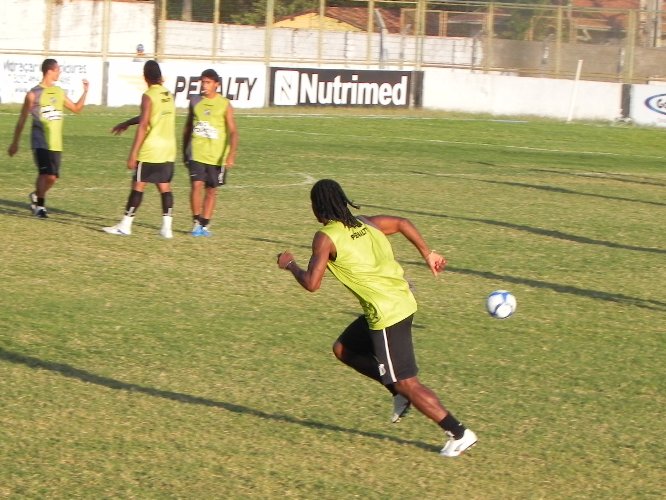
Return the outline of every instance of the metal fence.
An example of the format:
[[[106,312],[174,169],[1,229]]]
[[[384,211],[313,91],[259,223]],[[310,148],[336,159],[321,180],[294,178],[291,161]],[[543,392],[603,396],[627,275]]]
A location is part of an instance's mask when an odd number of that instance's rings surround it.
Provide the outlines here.
[[[326,0],[312,1],[310,9],[294,11],[294,0],[34,0],[3,0],[0,24],[0,54],[95,55],[106,59],[117,57],[154,57],[160,59],[197,59],[213,61],[262,61],[269,64],[338,65],[345,67],[400,68],[446,67],[533,77],[570,78],[580,69],[582,79],[631,83],[666,80],[666,50],[661,26],[664,18],[660,0],[636,0],[636,9],[576,7],[576,0],[552,0],[552,4],[535,4],[459,1],[429,1],[361,0],[341,6],[327,5]]]

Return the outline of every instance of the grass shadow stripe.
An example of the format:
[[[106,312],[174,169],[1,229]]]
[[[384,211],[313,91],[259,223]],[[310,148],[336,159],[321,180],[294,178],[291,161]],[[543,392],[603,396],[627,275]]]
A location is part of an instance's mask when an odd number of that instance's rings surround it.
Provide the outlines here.
[[[103,376],[66,364],[43,360],[30,356],[6,350],[0,347],[0,359],[16,364],[23,365],[35,369],[51,371],[65,377],[70,378],[116,390],[141,393],[149,396],[182,403],[222,409],[226,411],[243,415],[248,415],[270,421],[302,426],[308,428],[348,434],[410,446],[429,451],[438,451],[439,447],[419,441],[402,439],[391,435],[348,428],[332,424],[311,420],[301,419],[283,414],[274,414],[245,406],[228,402],[218,401],[194,395],[148,387]]]
[[[494,273],[489,271],[482,271],[452,266],[448,266],[447,271],[454,273],[476,276],[491,280],[517,284],[529,286],[534,288],[549,289],[559,293],[575,295],[611,302],[619,303],[657,311],[666,312],[666,303],[660,301],[633,297],[622,294],[612,293],[596,290],[582,288],[571,285],[567,285],[543,281],[527,278],[522,278]]]
[[[644,247],[619,243],[606,240],[601,240],[559,231],[489,219],[459,216],[454,216],[441,213],[395,208],[365,204],[362,206],[401,213],[408,213],[418,215],[456,220],[475,222],[517,230],[551,238],[589,245],[594,245],[617,249],[659,254],[666,254],[666,249],[649,247]]]

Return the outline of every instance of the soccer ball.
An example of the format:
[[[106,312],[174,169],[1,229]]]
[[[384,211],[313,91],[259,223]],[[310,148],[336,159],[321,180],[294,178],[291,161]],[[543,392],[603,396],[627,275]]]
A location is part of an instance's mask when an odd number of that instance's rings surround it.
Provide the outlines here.
[[[515,312],[517,305],[516,299],[513,294],[505,290],[496,290],[489,294],[486,300],[486,307],[489,314],[496,319],[505,319],[511,316]]]

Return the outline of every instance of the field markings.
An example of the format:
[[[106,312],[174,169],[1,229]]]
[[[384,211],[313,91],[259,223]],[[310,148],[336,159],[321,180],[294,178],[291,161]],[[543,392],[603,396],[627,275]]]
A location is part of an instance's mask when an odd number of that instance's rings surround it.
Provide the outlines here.
[[[665,156],[628,154],[624,152],[618,153],[603,151],[592,151],[568,150],[557,148],[548,148],[528,146],[523,146],[500,143],[496,144],[481,142],[462,141],[441,139],[430,139],[410,137],[397,137],[390,137],[394,141],[401,141],[419,143],[431,143],[447,145],[455,145],[481,147],[500,148],[550,153],[573,154],[590,155],[588,156],[622,157],[659,160],[664,160]],[[373,136],[366,135],[362,136],[351,134],[343,134],[307,131],[301,130],[283,129],[248,127],[244,129],[253,130],[257,130],[281,133],[316,136],[361,139],[365,142]],[[388,137],[380,137],[382,140]]]

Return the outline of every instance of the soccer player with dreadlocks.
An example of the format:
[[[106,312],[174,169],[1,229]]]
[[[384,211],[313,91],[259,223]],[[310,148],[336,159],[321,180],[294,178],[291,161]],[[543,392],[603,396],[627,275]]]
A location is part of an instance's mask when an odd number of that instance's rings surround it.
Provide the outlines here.
[[[458,456],[477,442],[476,435],[460,423],[441,403],[435,393],[420,382],[412,343],[411,326],[417,305],[401,267],[395,259],[387,235],[400,233],[416,247],[435,276],[444,270],[446,262],[443,256],[430,249],[417,229],[408,219],[383,215],[354,217],[348,207],[360,208],[348,199],[340,185],[334,180],[325,179],[316,182],[311,191],[312,208],[315,216],[323,226],[314,236],[311,255],[307,268],[302,268],[295,262],[293,254],[287,251],[278,255],[277,262],[280,268],[290,271],[301,286],[311,292],[318,290],[326,268],[358,298],[364,313],[349,325],[333,344],[333,352],[338,359],[360,373],[384,385],[393,394],[394,406],[392,422],[398,422],[412,406],[439,425],[449,437],[439,454],[446,457]]]

